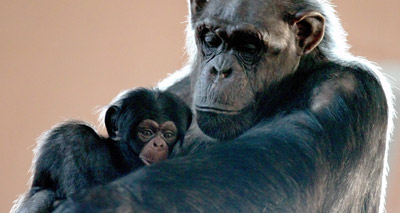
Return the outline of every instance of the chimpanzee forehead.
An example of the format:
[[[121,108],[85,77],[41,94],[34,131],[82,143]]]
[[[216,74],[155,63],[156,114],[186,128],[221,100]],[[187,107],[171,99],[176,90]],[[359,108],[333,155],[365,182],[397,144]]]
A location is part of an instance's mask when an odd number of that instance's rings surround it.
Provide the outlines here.
[[[260,28],[268,27],[264,24],[276,19],[281,16],[281,12],[285,7],[282,2],[286,1],[264,0],[212,0],[214,1],[209,1],[202,16],[203,17],[214,17],[218,19],[237,24],[238,23],[251,23]]]

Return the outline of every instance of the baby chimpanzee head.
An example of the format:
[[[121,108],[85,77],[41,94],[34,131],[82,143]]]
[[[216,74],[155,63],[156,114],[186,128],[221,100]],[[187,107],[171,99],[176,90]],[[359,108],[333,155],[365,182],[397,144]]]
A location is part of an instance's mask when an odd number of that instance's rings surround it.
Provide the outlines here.
[[[109,135],[112,140],[117,141],[124,147],[124,155],[132,155],[139,156],[146,165],[161,161],[168,157],[176,143],[183,140],[186,131],[190,126],[192,119],[192,113],[189,107],[178,97],[168,92],[164,92],[141,88],[124,92],[108,109],[105,116],[105,124]]]

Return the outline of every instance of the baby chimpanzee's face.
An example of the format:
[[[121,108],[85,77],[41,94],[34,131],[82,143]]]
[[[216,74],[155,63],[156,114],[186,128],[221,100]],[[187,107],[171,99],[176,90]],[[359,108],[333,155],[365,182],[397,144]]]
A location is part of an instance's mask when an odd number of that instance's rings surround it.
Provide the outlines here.
[[[137,128],[136,139],[136,143],[141,143],[142,149],[139,155],[140,159],[147,165],[161,161],[167,159],[172,148],[176,143],[178,139],[178,131],[176,126],[173,121],[168,121],[160,123],[150,119],[141,121]]]
[[[119,100],[109,107],[106,113],[105,120],[107,131],[111,139],[120,143],[122,151],[127,159],[133,158],[138,155],[144,163],[148,165],[167,159],[176,143],[184,139],[185,133],[190,126],[192,119],[192,112],[188,105],[183,102],[180,98],[168,92],[155,91],[141,88],[129,91],[123,94]]]

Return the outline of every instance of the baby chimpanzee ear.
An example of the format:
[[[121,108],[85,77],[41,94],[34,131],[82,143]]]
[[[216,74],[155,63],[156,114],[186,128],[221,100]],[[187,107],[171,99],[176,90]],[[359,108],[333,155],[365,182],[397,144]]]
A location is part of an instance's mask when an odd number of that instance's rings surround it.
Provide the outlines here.
[[[120,140],[120,137],[118,129],[118,122],[117,124],[118,118],[118,113],[119,115],[120,108],[114,105],[114,106],[109,107],[106,112],[105,119],[105,124],[109,137],[113,140]]]

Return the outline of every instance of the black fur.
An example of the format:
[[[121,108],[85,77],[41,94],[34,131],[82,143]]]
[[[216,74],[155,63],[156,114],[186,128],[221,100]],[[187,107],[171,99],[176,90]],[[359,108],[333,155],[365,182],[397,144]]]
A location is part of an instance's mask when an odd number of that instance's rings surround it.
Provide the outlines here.
[[[123,94],[121,98],[106,110],[105,121],[109,137],[103,137],[98,135],[93,128],[80,121],[70,121],[62,123],[45,133],[38,145],[36,159],[33,169],[34,173],[31,188],[24,199],[24,204],[16,212],[46,212],[53,208],[53,201],[65,199],[84,189],[107,183],[116,178],[123,176],[145,165],[140,159],[139,154],[143,147],[143,142],[136,140],[137,125],[145,119],[173,121],[178,129],[178,141],[182,142],[186,129],[191,124],[192,115],[189,107],[176,97],[168,92],[162,92],[143,89],[136,89]]]

